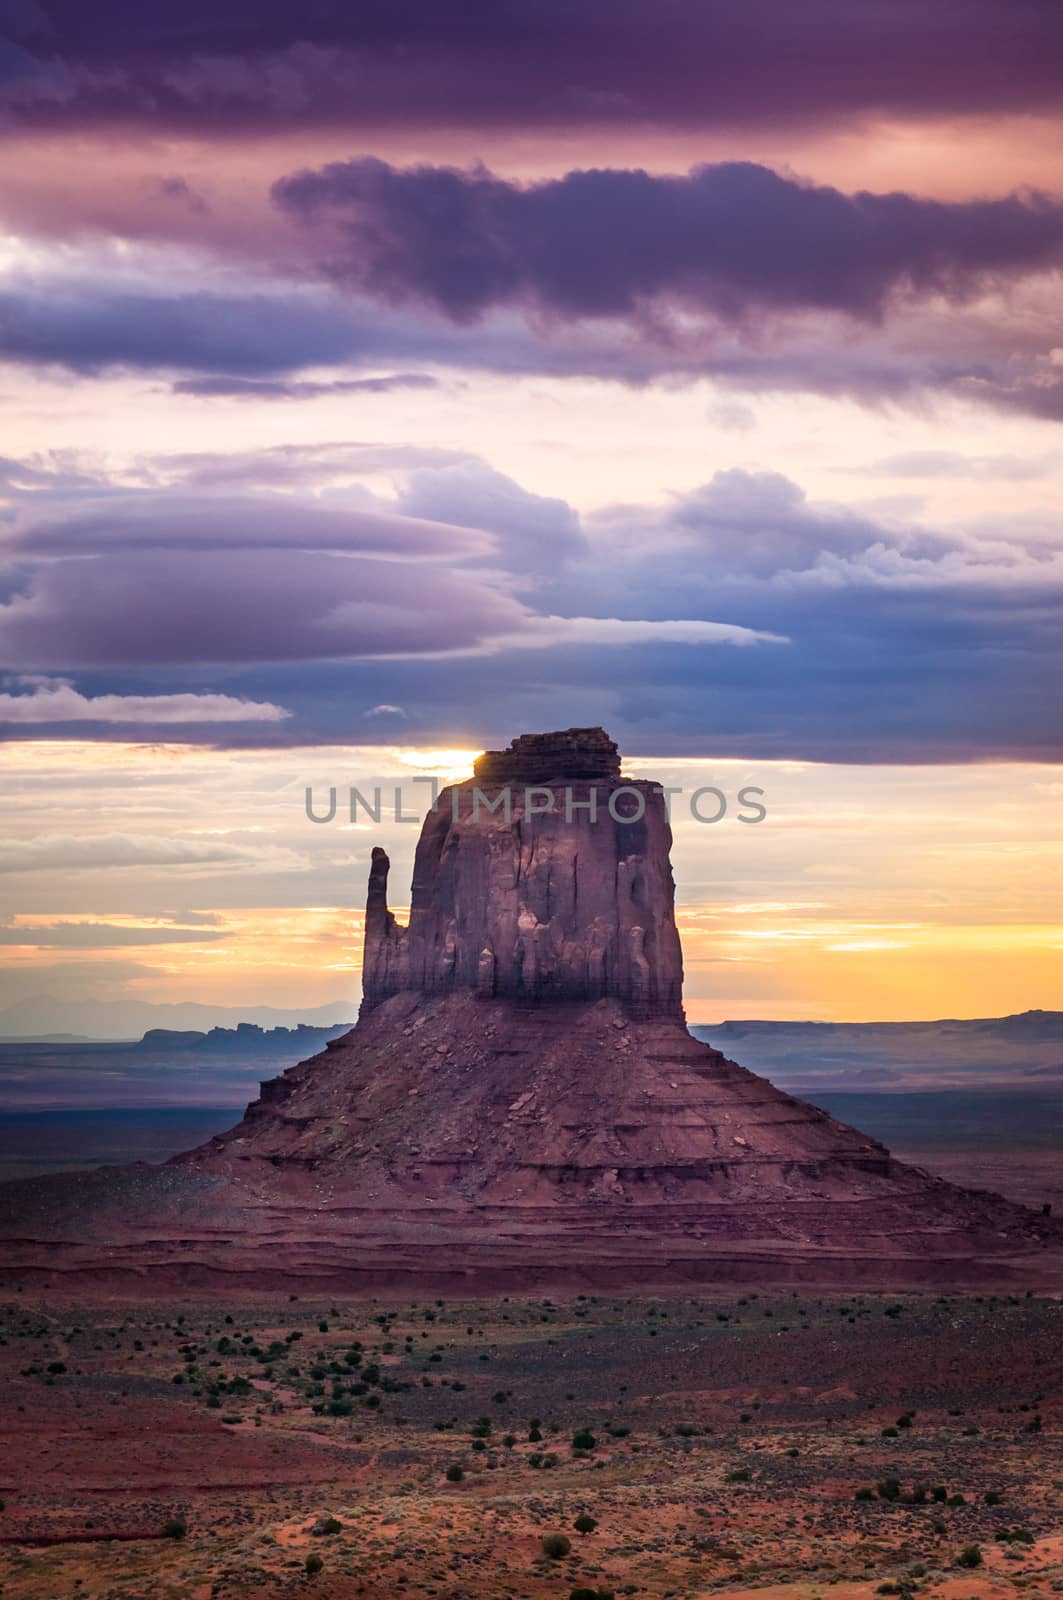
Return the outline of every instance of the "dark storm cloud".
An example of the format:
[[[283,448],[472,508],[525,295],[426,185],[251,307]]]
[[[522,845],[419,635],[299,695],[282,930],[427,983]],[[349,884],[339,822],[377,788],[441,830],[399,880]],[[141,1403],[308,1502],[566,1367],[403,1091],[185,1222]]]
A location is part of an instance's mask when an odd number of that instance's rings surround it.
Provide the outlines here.
[[[877,319],[896,295],[964,300],[989,280],[1022,276],[1058,263],[1063,253],[1063,204],[1035,194],[948,204],[900,193],[847,195],[834,188],[797,182],[754,163],[723,163],[695,168],[686,176],[653,175],[640,170],[589,170],[526,186],[499,179],[483,169],[397,168],[370,157],[281,178],[272,191],[279,207],[312,223],[322,220],[340,225],[341,254],[328,237],[326,270],[374,298],[427,303],[458,321],[473,320],[496,306],[531,303],[561,318],[631,318],[656,301],[676,301],[730,321],[763,311],[826,310]]]
[[[695,127],[777,125],[894,114],[922,117],[960,112],[1023,111],[1058,105],[1063,19],[1055,0],[959,0],[931,7],[908,0],[868,0],[841,8],[834,0],[566,0],[467,0],[459,7],[428,0],[231,0],[156,0],[149,6],[129,0],[5,0],[0,6],[0,106],[12,117],[40,123],[190,125],[228,131],[285,125],[366,128],[389,124],[482,127],[637,122]]]

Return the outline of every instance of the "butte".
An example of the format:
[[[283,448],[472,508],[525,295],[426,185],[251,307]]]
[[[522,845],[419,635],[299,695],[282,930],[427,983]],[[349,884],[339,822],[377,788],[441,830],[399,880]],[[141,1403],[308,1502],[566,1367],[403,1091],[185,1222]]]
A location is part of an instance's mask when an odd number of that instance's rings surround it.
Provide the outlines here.
[[[442,791],[419,836],[407,926],[387,908],[388,856],[374,849],[368,885],[361,1013],[351,1033],[269,1083],[233,1129],[159,1167],[138,1165],[4,1185],[0,1275],[6,1283],[89,1285],[482,1291],[539,1287],[699,1288],[740,1283],[878,1288],[1008,1285],[1058,1289],[1063,1275],[1063,1226],[987,1192],[968,1192],[894,1159],[882,1145],[737,1065],[687,1033],[682,1006],[682,966],[664,797],[654,783],[623,778],[615,744],[598,728],[518,737],[506,751],[483,754],[470,781]],[[526,791],[546,786],[556,791],[553,809]]]

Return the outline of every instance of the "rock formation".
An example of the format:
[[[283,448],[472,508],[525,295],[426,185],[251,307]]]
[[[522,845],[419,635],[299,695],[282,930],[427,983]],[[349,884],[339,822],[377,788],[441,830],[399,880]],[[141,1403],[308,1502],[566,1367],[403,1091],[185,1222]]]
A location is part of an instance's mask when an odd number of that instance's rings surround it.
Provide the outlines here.
[[[616,998],[631,1016],[681,1018],[682,963],[674,916],[674,887],[670,862],[671,838],[662,791],[657,784],[622,779],[616,746],[600,728],[518,737],[505,752],[488,752],[476,762],[472,780],[443,791],[425,823],[416,852],[409,926],[401,929],[387,907],[388,857],[374,849],[367,904],[363,982],[363,1015],[392,995],[409,990],[427,996],[469,991],[483,999],[508,998],[523,1005]]]
[[[115,1169],[7,1185],[0,1277],[58,1284],[69,1275],[178,1284],[491,1290],[557,1285],[660,1287],[748,1282],[880,1287],[1009,1284],[1060,1287],[1063,1226],[990,1194],[966,1192],[894,1160],[883,1146],[755,1076],[687,1033],[681,1009],[681,969],[663,795],[654,784],[623,780],[615,747],[600,728],[522,738],[479,759],[473,779],[443,792],[425,822],[416,854],[409,925],[402,927],[387,907],[388,857],[374,849],[367,902],[363,1012],[354,1030],[268,1084],[235,1128],[163,1166]]]

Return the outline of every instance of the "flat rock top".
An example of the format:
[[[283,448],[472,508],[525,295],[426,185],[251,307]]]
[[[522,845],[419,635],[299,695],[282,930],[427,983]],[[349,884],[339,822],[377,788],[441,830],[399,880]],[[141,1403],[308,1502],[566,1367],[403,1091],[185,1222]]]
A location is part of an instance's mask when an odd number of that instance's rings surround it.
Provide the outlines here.
[[[485,751],[474,764],[475,781],[481,783],[537,782],[546,778],[615,779],[620,775],[620,761],[617,745],[601,727],[564,729],[540,734],[523,734],[515,738],[504,751]]]

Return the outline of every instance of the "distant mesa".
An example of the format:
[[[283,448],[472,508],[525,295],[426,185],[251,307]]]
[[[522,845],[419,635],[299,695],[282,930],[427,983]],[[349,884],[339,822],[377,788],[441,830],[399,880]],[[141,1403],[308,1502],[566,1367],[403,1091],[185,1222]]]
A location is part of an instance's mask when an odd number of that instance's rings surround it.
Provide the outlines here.
[[[409,921],[403,926],[388,907],[388,856],[373,850],[365,919],[364,998],[357,1027],[268,1083],[235,1128],[161,1167],[105,1169],[7,1186],[0,1277],[9,1283],[199,1287],[493,1291],[572,1286],[670,1288],[757,1283],[876,1288],[1063,1285],[1063,1225],[991,1194],[968,1192],[893,1159],[884,1146],[756,1076],[690,1035],[685,1024],[667,813],[654,783],[624,779],[615,745],[600,727],[524,736],[479,758],[473,778],[443,791],[425,820],[415,856]],[[575,804],[543,810],[526,788],[568,786]],[[638,820],[615,819],[621,787]],[[501,803],[473,815],[474,790]]]
[[[137,1045],[138,1050],[156,1053],[192,1051],[214,1054],[290,1054],[293,1049],[319,1047],[349,1031],[352,1024],[344,1023],[327,1027],[299,1024],[294,1028],[280,1026],[266,1030],[256,1024],[241,1022],[235,1028],[215,1027],[209,1031],[156,1028],[147,1030]]]

